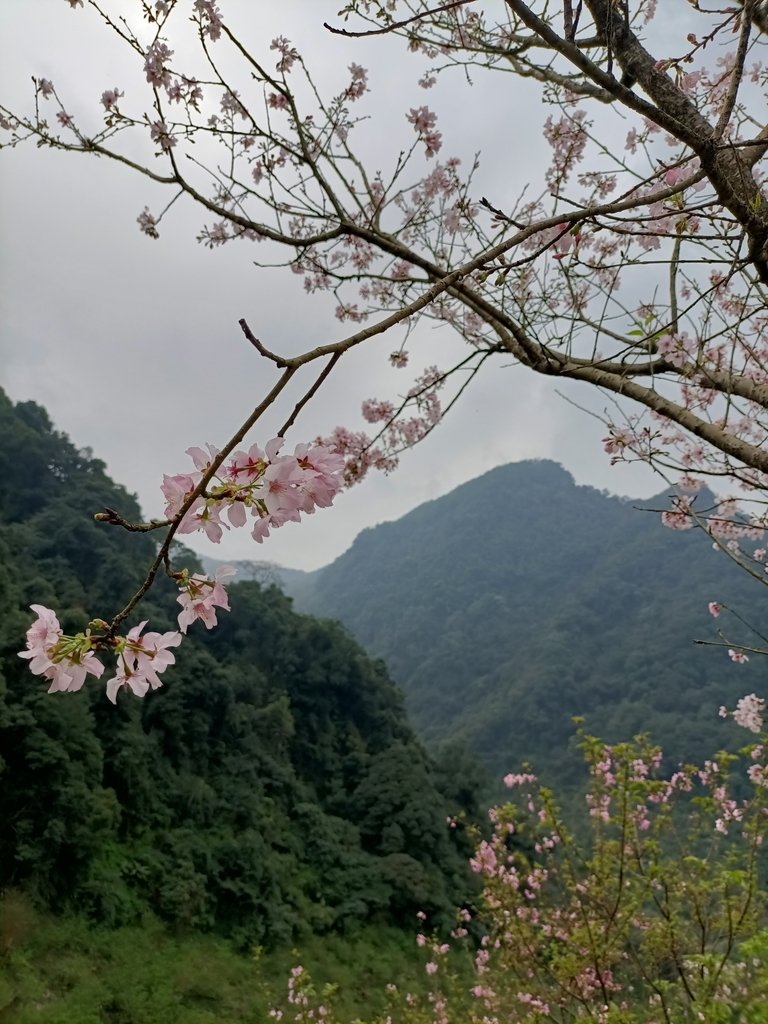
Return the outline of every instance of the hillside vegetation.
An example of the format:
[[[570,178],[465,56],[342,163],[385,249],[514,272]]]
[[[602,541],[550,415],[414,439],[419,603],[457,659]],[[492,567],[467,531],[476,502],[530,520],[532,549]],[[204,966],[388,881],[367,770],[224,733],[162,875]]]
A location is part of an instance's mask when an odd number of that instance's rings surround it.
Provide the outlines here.
[[[313,574],[288,577],[284,584],[302,610],[340,619],[373,656],[384,658],[394,679],[403,687],[412,720],[429,743],[464,739],[498,778],[529,760],[551,781],[566,781],[577,761],[569,742],[573,734],[572,716],[586,715],[590,730],[613,742],[647,731],[676,760],[701,759],[739,735],[717,719],[718,706],[761,686],[760,661],[733,667],[724,649],[696,646],[693,638],[716,639],[716,624],[706,611],[709,600],[722,601],[759,626],[765,612],[765,592],[711,545],[700,531],[681,533],[663,528],[658,514],[637,508],[667,508],[666,496],[636,503],[579,485],[556,463],[538,461],[502,466],[397,520],[364,531],[338,560]]]

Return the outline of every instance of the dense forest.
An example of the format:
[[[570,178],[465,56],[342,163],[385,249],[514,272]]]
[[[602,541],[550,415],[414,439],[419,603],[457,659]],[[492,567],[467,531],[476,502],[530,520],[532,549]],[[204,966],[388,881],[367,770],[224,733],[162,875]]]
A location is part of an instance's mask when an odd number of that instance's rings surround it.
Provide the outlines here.
[[[13,404],[0,393],[0,586],[3,610],[0,631],[0,890],[13,890],[58,913],[75,910],[111,927],[136,921],[148,910],[179,927],[219,931],[241,944],[287,945],[301,935],[351,931],[362,923],[414,927],[416,911],[426,911],[437,926],[451,922],[453,909],[470,893],[467,840],[446,828],[446,817],[463,809],[475,814],[476,791],[446,763],[437,766],[416,739],[383,663],[371,661],[341,627],[295,614],[282,591],[246,581],[231,588],[232,611],[212,634],[193,627],[161,689],[141,701],[124,692],[113,707],[98,681],[77,694],[52,694],[17,656],[32,618],[28,605],[39,602],[56,610],[66,633],[82,629],[93,615],[112,617],[136,587],[155,550],[153,539],[96,523],[92,515],[107,505],[136,520],[141,515],[134,499],[106,476],[104,464],[54,431],[44,410],[33,403]],[[139,614],[159,630],[174,629],[176,588],[167,580],[152,592]],[[181,564],[195,564],[189,552],[177,551]]]
[[[340,619],[373,656],[384,658],[394,679],[403,687],[414,724],[430,744],[459,739],[484,760],[496,779],[528,760],[553,783],[566,783],[580,761],[573,745],[573,716],[586,716],[589,730],[615,743],[646,731],[667,750],[670,761],[701,760],[728,743],[737,747],[744,739],[718,718],[718,707],[754,689],[761,693],[762,659],[735,666],[724,649],[695,645],[694,639],[717,640],[717,625],[724,625],[731,639],[757,640],[737,621],[724,615],[715,623],[706,610],[709,600],[723,602],[760,627],[768,594],[696,530],[684,534],[662,527],[658,510],[668,507],[667,492],[647,501],[624,500],[575,483],[563,467],[538,460],[500,467],[397,520],[363,531],[348,550],[332,564],[312,574],[284,573],[283,584],[301,610]],[[704,493],[696,500],[703,509],[709,501]]]

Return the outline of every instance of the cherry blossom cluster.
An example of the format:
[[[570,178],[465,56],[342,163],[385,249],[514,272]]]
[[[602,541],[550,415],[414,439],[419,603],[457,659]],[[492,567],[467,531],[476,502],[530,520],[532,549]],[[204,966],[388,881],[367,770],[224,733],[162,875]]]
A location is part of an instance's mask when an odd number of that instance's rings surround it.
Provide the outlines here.
[[[734,711],[730,712],[723,706],[719,710],[720,717],[732,717],[736,724],[749,731],[757,734],[762,732],[764,724],[765,700],[753,693],[739,699]]]
[[[417,108],[412,108],[406,116],[409,123],[413,126],[414,130],[425,145],[425,154],[428,160],[435,156],[442,146],[442,133],[436,130],[437,115],[426,106],[423,105]]]
[[[159,675],[176,661],[171,649],[179,646],[191,623],[200,620],[209,630],[217,624],[216,609],[230,610],[225,583],[236,571],[232,566],[221,566],[212,578],[185,570],[175,574],[180,590],[178,601],[182,608],[178,616],[179,631],[143,633],[147,623],[146,619],[123,636],[111,634],[107,623],[99,619],[93,620],[85,632],[69,636],[64,634],[55,612],[41,605],[31,605],[38,618],[26,633],[26,649],[19,656],[28,660],[31,672],[48,680],[50,684],[48,692],[76,692],[82,688],[88,674],[100,680],[106,668],[95,652],[105,651],[116,657],[115,671],[106,684],[107,697],[114,703],[122,688],[140,697],[162,685]]]
[[[20,653],[20,657],[28,659],[31,672],[50,681],[49,692],[75,692],[81,689],[88,674],[100,679],[106,668],[94,652],[105,646],[103,635],[93,633],[91,627],[106,629],[107,624],[99,620],[93,621],[86,632],[70,636],[64,634],[56,615],[52,610],[40,605],[31,605],[38,618],[26,633],[27,650]],[[178,646],[182,638],[179,632],[148,632],[142,636],[146,620],[129,631],[127,635],[110,638],[108,644],[116,659],[114,675],[106,682],[106,695],[114,703],[120,690],[124,687],[140,697],[162,685],[158,675],[176,660],[170,648]]]
[[[189,626],[199,619],[209,630],[217,625],[216,609],[230,611],[228,596],[224,581],[235,574],[236,570],[232,566],[226,565],[218,568],[212,578],[198,573],[190,575],[187,570],[183,570],[179,578],[181,592],[177,600],[183,609],[178,616],[178,625],[182,633],[186,633]]]
[[[537,1013],[567,1016],[575,1007],[595,1020],[612,1019],[609,1008],[627,1007],[630,990],[639,1014],[626,1020],[648,1020],[638,999],[654,1000],[654,985],[629,988],[627,947],[639,933],[659,936],[668,923],[653,908],[664,907],[655,890],[660,876],[668,888],[674,888],[679,869],[667,859],[670,833],[686,820],[692,830],[709,827],[716,836],[739,830],[746,864],[765,833],[765,750],[761,744],[751,749],[747,775],[756,788],[754,800],[736,800],[728,790],[729,765],[709,761],[700,769],[685,765],[664,778],[661,751],[643,742],[610,746],[582,737],[592,779],[587,798],[593,835],[586,850],[567,826],[551,795],[530,772],[508,776],[510,788],[522,790],[515,803],[491,810],[492,837],[480,839],[471,865],[485,882],[484,899],[492,924],[476,959],[479,996],[488,1019],[508,1019],[510,1007],[518,1004],[516,1020],[541,1020]],[[724,866],[721,878],[713,867],[716,859],[711,848],[694,881],[688,866],[679,877],[720,903],[708,905],[713,920],[729,921],[736,905],[747,913],[752,897],[746,874],[738,895],[730,887],[732,877]],[[684,1001],[724,998],[723,992],[696,979],[694,963],[678,993],[667,992],[667,1007],[679,1006],[667,1019],[681,1019]],[[760,731],[764,704],[753,696],[741,701],[734,716],[749,729]],[[689,938],[679,934],[665,937],[685,950]],[[681,850],[696,850],[694,842],[682,840]],[[704,810],[700,817],[689,813],[694,805]],[[688,892],[684,899],[696,902],[697,893]],[[676,804],[688,809],[679,819]],[[535,857],[522,853],[533,848]]]
[[[275,437],[262,449],[257,445],[234,451],[225,459],[214,445],[187,449],[196,470],[190,474],[165,475],[162,484],[168,522],[179,535],[201,530],[214,542],[220,541],[224,528],[244,526],[250,513],[255,521],[251,534],[259,543],[274,529],[314,512],[317,507],[329,507],[343,484],[344,457],[322,444],[299,444],[291,455],[279,455],[284,439]],[[103,619],[92,619],[86,632],[65,636],[55,612],[39,604],[31,607],[38,617],[26,634],[26,650],[19,655],[28,661],[31,672],[50,681],[49,692],[74,692],[80,690],[88,674],[100,679],[106,668],[96,653],[107,652],[116,658],[115,672],[106,683],[107,696],[113,703],[122,688],[140,697],[161,686],[160,674],[176,661],[171,649],[177,647],[191,624],[200,620],[208,630],[217,625],[217,611],[230,609],[226,585],[235,571],[231,566],[221,566],[212,577],[187,570],[172,571],[169,564],[166,570],[179,586],[178,631],[144,633],[146,620],[120,636]],[[114,514],[107,512],[99,516],[115,522]],[[128,609],[114,621],[119,623]]]
[[[353,432],[341,427],[335,429],[330,437],[322,439],[322,443],[330,446],[344,457],[344,482],[349,486],[362,481],[369,469],[374,468],[389,474],[397,467],[399,453],[421,441],[441,420],[443,413],[439,392],[445,385],[446,377],[435,365],[424,370],[397,407],[393,402],[372,399],[364,401],[361,408],[364,419],[371,424],[380,424],[379,430],[373,437],[365,432]],[[394,366],[403,366],[408,362],[406,353],[393,353],[390,359]],[[406,419],[403,414],[406,408],[414,413]]]
[[[312,514],[316,508],[329,507],[342,486],[345,464],[344,457],[323,444],[299,444],[292,455],[279,455],[284,439],[276,438],[268,442],[263,451],[256,443],[247,450],[237,450],[219,467],[204,493],[195,498],[181,520],[178,533],[185,534],[202,530],[213,543],[220,542],[225,528],[245,526],[249,513],[255,521],[251,533],[259,544],[275,529],[290,521],[299,522],[302,514]],[[166,515],[170,518],[177,516],[219,454],[218,449],[208,443],[206,451],[196,446],[186,450],[195,465],[195,472],[164,477],[162,487],[166,502]]]

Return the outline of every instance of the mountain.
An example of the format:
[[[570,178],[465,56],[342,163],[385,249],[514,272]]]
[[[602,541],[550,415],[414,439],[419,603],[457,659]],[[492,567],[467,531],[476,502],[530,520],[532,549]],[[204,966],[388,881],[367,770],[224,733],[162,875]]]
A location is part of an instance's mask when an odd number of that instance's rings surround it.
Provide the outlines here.
[[[417,740],[403,710],[402,698],[380,662],[372,662],[339,626],[296,614],[280,590],[248,580],[230,588],[231,611],[210,634],[195,624],[158,690],[141,700],[121,692],[115,707],[106,700],[104,682],[92,682],[77,694],[46,694],[46,684],[19,658],[33,603],[55,608],[66,634],[84,629],[91,616],[112,617],[138,587],[156,549],[154,538],[94,522],[93,514],[109,505],[133,521],[142,517],[135,499],[107,477],[104,464],[54,430],[43,408],[28,402],[14,406],[0,390],[0,817],[0,891],[19,888],[53,911],[80,911],[109,926],[137,920],[149,909],[174,925],[226,933],[244,946],[286,944],[300,935],[353,929],[364,922],[416,927],[416,912],[424,909],[436,926],[453,923],[453,908],[473,893],[466,866],[468,838],[446,827],[446,817],[470,806],[476,797],[445,763],[435,763]],[[173,630],[178,609],[174,582],[163,578],[127,625],[148,617],[151,629]],[[195,567],[194,556],[178,547],[173,560]]]
[[[585,715],[590,730],[613,742],[647,731],[675,761],[707,757],[724,745],[743,742],[743,735],[718,719],[718,707],[760,687],[764,670],[759,658],[744,666],[732,665],[724,650],[694,645],[693,638],[718,639],[706,606],[711,599],[725,603],[759,626],[765,612],[765,591],[712,546],[700,531],[676,532],[662,527],[659,514],[637,508],[667,508],[666,496],[637,503],[578,485],[561,466],[544,460],[501,466],[396,520],[362,532],[348,551],[330,565],[301,580],[294,603],[305,612],[339,619],[372,656],[384,659],[394,679],[405,690],[407,707],[422,736],[431,744],[458,739],[466,742],[498,777],[530,760],[548,779],[567,780],[577,761],[572,748],[572,716]]]
[[[237,571],[236,577],[238,581],[247,580],[255,581],[265,586],[276,585],[292,597],[312,587],[313,573],[307,571],[285,567],[269,561],[244,559],[227,561],[207,556],[201,556],[200,561],[203,571],[209,575],[213,574],[222,566],[226,564],[233,566]]]

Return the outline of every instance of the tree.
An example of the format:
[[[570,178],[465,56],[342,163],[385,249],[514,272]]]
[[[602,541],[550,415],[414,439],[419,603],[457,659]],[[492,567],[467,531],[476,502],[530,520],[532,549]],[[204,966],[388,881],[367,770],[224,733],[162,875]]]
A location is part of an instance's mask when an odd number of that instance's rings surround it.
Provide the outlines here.
[[[30,142],[117,161],[169,189],[169,203],[160,214],[145,209],[137,218],[142,232],[157,239],[161,220],[179,197],[197,204],[205,218],[198,238],[211,249],[243,238],[264,245],[264,263],[283,263],[303,278],[307,291],[334,293],[339,321],[356,325],[346,338],[308,350],[277,354],[241,325],[259,355],[282,373],[275,385],[222,452],[197,453],[195,477],[178,477],[167,520],[143,528],[169,528],[152,572],[159,570],[176,529],[211,528],[224,501],[216,471],[300,367],[322,363],[322,371],[289,418],[283,432],[347,352],[394,327],[404,327],[390,360],[405,367],[421,319],[452,325],[467,344],[461,359],[416,375],[403,399],[364,401],[363,417],[375,426],[372,435],[339,427],[327,441],[346,457],[345,480],[356,483],[370,467],[391,471],[401,450],[425,438],[486,364],[511,362],[540,374],[586,382],[615,400],[604,445],[614,460],[643,459],[663,471],[682,470],[684,488],[664,520],[678,529],[704,522],[719,544],[763,528],[761,511],[745,525],[731,500],[702,510],[690,495],[708,475],[760,497],[768,469],[765,435],[768,400],[765,295],[768,278],[768,213],[762,199],[768,132],[761,124],[765,72],[759,59],[767,20],[763,5],[747,0],[722,11],[690,10],[657,27],[655,0],[563,2],[562,8],[505,0],[486,11],[473,0],[437,4],[352,1],[328,27],[330,34],[359,36],[362,61],[368,36],[389,36],[395,60],[400,39],[431,63],[420,83],[427,90],[442,72],[508,73],[538,82],[550,112],[542,125],[552,157],[524,194],[481,197],[457,160],[442,160],[443,138],[434,112],[418,96],[404,116],[410,141],[382,167],[368,165],[354,146],[360,119],[366,115],[367,71],[353,62],[334,95],[324,99],[303,56],[281,35],[260,51],[238,39],[214,0],[137,2],[135,20],[116,16],[95,0],[87,6],[134,51],[147,83],[143,99],[116,87],[102,93],[99,128],[79,124],[50,80],[36,79],[32,113],[0,109],[8,146]],[[197,42],[196,57],[188,54],[184,35],[191,15]],[[125,527],[125,519],[108,511],[106,521]]]
[[[504,778],[512,798],[488,812],[494,829],[488,839],[479,837],[471,866],[484,882],[479,915],[461,908],[449,943],[436,934],[417,936],[428,986],[426,995],[390,985],[387,1013],[365,1015],[370,1024],[459,1024],[544,1024],[580,1020],[604,1024],[666,1024],[701,1021],[723,1024],[765,1021],[766,963],[765,899],[760,887],[760,851],[765,835],[765,747],[761,742],[748,745],[751,798],[740,801],[729,791],[728,773],[740,764],[738,758],[685,766],[668,777],[660,772],[661,752],[642,739],[612,747],[583,734],[581,746],[589,769],[588,813],[574,831],[553,796],[529,771]],[[301,964],[292,970],[283,1006],[272,1011],[276,1018],[298,1024],[317,1016],[332,1024],[339,1019],[325,992],[318,992]],[[474,949],[474,973],[456,957],[470,933],[472,918],[483,934]],[[743,706],[734,716],[751,731],[761,729],[761,712]]]

